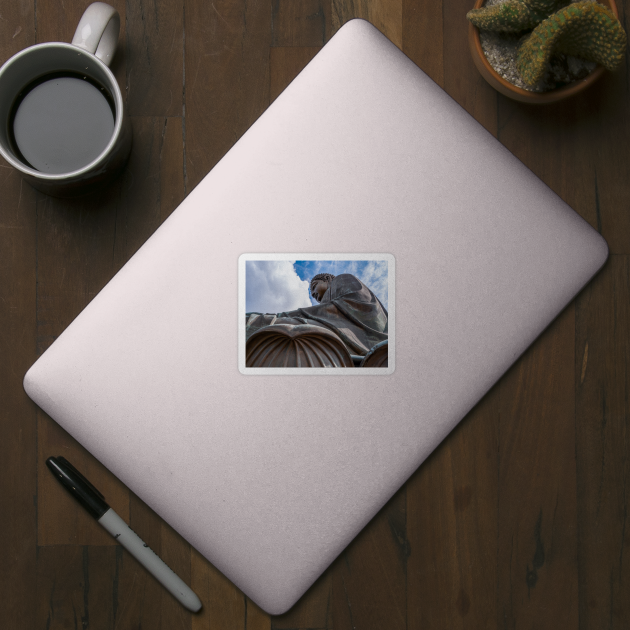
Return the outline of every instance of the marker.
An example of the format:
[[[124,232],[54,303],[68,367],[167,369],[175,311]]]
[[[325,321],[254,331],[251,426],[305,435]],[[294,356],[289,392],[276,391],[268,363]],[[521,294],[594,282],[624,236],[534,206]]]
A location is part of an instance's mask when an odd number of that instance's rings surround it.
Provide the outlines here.
[[[197,613],[203,605],[197,596],[135,533],[115,511],[105,502],[104,497],[82,474],[63,457],[49,457],[46,464],[60,482],[85,509],[162,584],[181,604],[189,610]]]

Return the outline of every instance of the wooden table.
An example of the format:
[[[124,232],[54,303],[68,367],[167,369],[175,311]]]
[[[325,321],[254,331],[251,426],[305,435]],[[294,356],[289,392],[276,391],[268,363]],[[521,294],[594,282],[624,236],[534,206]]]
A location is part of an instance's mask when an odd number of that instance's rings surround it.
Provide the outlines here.
[[[124,175],[104,193],[72,201],[60,201],[35,192],[5,162],[0,163],[0,439],[2,446],[0,485],[0,626],[9,629],[278,629],[573,628],[630,628],[630,265],[630,74],[627,64],[587,93],[562,104],[538,107],[515,103],[497,94],[480,78],[468,54],[465,15],[471,0],[137,0],[114,2],[122,18],[121,47],[112,67],[126,96],[134,132],[133,152]],[[223,577],[27,398],[21,386],[24,373],[207,173],[344,22],[357,15],[371,21],[607,239],[612,255],[602,271],[468,416],[288,614],[270,618]],[[133,528],[196,590],[205,605],[200,615],[190,615],[58,488],[43,463],[51,454],[63,454],[83,470]],[[25,46],[44,41],[69,41],[87,2],[40,0],[0,0],[0,63]],[[622,22],[630,7],[627,0],[619,4]]]

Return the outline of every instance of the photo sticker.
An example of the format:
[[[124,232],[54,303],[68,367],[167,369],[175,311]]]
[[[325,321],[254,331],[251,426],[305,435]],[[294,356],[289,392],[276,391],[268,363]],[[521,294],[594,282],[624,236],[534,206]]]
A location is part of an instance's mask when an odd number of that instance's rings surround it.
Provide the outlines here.
[[[244,374],[269,374],[388,375],[394,372],[394,257],[390,254],[242,254],[239,259],[239,338],[238,359],[240,372]]]

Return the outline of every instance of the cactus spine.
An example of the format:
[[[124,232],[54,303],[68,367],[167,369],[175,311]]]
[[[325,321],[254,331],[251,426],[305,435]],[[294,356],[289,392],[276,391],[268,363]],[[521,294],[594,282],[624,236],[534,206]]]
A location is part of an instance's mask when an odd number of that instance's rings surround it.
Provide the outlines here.
[[[555,53],[564,53],[598,63],[610,70],[616,69],[620,64],[624,55],[627,41],[626,34],[614,14],[607,8],[597,3],[586,0],[568,5],[541,22],[532,32],[520,47],[517,59],[517,68],[523,79],[528,85],[533,85],[542,79],[547,69],[550,58]]]
[[[498,32],[515,33],[534,28],[549,15],[566,4],[568,0],[508,0],[502,3],[468,11],[467,18],[479,29]]]

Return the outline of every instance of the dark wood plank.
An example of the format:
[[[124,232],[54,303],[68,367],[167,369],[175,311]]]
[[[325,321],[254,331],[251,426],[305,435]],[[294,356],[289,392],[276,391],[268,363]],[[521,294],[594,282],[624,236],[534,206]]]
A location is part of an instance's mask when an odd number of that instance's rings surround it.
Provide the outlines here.
[[[61,200],[39,195],[37,203],[38,235],[37,243],[38,259],[37,334],[38,353],[44,352],[50,345],[102,288],[112,276],[111,250],[114,237],[116,208],[122,185],[120,179],[102,194],[95,194],[72,200]]]
[[[121,188],[115,211],[115,232],[110,246],[113,257],[112,272],[118,271],[156,230],[184,198],[182,118],[146,117],[132,117],[134,144],[128,164],[120,183]]]
[[[35,4],[36,12],[37,43],[50,42],[71,42],[80,19],[89,3],[75,2],[69,2],[62,5],[48,0],[41,0]],[[121,16],[121,30],[124,39],[125,9],[125,3],[118,0],[107,3],[115,7]]]
[[[27,397],[22,386],[22,379],[26,371],[37,358],[35,338],[36,286],[36,252],[35,248],[36,218],[35,214],[36,194],[4,160],[0,160],[0,281],[0,441],[3,447],[0,475],[1,514],[0,519],[0,588],[3,594],[0,598],[0,619],[11,620],[14,628],[21,630],[34,627],[31,586],[35,578],[36,562],[37,511],[36,507],[37,485],[36,473],[37,469],[36,407]]]
[[[28,0],[19,0],[9,3],[3,3],[2,8],[2,20],[0,20],[0,63],[2,64],[12,56],[24,48],[37,43],[36,21],[35,16],[34,3]]]
[[[403,0],[403,10],[402,50],[408,56],[442,88],[444,84],[443,35],[444,30],[442,1],[428,0]]]
[[[38,549],[38,570],[37,579],[33,587],[38,596],[34,607],[37,617],[37,621],[32,628],[45,628],[49,630],[67,630],[71,628],[87,628],[98,630],[109,630],[114,627],[114,618],[117,611],[116,547],[83,546],[71,545],[66,546],[43,547]]]
[[[35,217],[36,194],[4,160],[0,159],[0,443],[4,446],[0,470],[0,539],[2,543],[0,550],[0,619],[16,630],[25,630],[36,627],[33,584],[36,580],[36,552],[37,520],[36,503],[37,483],[36,408],[25,395],[22,386],[23,375],[36,358],[35,326],[36,278]],[[0,5],[0,65],[24,47],[36,43],[33,2],[22,1]]]
[[[321,46],[327,42],[330,37],[331,18],[331,4],[329,0],[272,0],[272,46],[291,47],[296,46],[305,47]]]
[[[272,630],[332,629],[332,608],[331,604],[332,588],[332,570],[329,569],[319,578],[287,613],[271,617],[271,626]]]
[[[606,74],[588,96],[593,99],[592,112],[582,125],[588,129],[588,137],[583,143],[584,150],[588,150],[593,167],[590,177],[591,185],[595,199],[590,206],[591,210],[588,219],[602,234],[607,241],[612,252],[622,254],[630,254],[630,214],[627,210],[630,206],[630,197],[629,158],[626,149],[630,144],[630,119],[628,107],[630,100],[630,64],[627,60],[618,72]],[[630,2],[619,3],[622,20],[624,5],[626,21],[630,12]],[[577,178],[572,177],[573,184],[577,184]],[[626,32],[630,31],[626,23]],[[567,166],[574,167],[572,162]]]
[[[595,197],[588,220],[600,231],[609,244],[611,252],[630,254],[630,214],[627,210],[630,206],[630,180],[628,176],[630,160],[627,148],[630,144],[630,120],[628,105],[630,101],[630,55],[627,49],[625,62],[615,73],[606,73],[595,86],[582,97],[589,102],[588,115],[580,126],[575,126],[574,131],[582,132],[581,126],[589,131],[582,148],[588,151],[594,167],[590,178]],[[630,31],[630,1],[622,0],[617,5],[620,21],[628,35]],[[577,177],[572,177],[573,184],[579,183]],[[573,161],[567,166],[575,167]]]
[[[497,624],[509,628],[576,628],[578,623],[576,497],[574,351],[575,328],[573,304],[565,310],[506,375],[500,384],[501,392],[499,435],[499,475],[497,586],[498,608]]]
[[[333,34],[344,24],[351,19],[360,18],[368,20],[402,50],[402,40],[403,30],[402,26],[403,0],[332,0],[332,30]]]
[[[630,529],[626,526],[630,499],[630,436],[628,431],[630,375],[627,364],[630,353],[630,335],[628,329],[630,318],[630,261],[627,256],[613,255],[597,278],[579,297],[576,307],[576,418],[579,560],[579,617],[581,629],[630,628],[630,571],[627,559],[630,548]]]
[[[598,116],[592,95],[584,94],[573,100],[550,105],[542,108],[531,105],[513,102],[503,97],[499,97],[499,139],[506,147],[581,215],[597,228],[595,166],[591,142],[590,119]],[[528,134],[527,142],[522,141],[524,132]]]
[[[274,101],[290,83],[304,68],[321,49],[321,47],[276,47],[270,49],[270,100]]]
[[[191,587],[201,600],[203,604],[201,611],[192,617],[192,630],[271,630],[271,618],[246,596],[229,580],[221,573],[203,556],[194,547],[191,551],[191,562],[190,583]]]
[[[630,139],[630,125],[625,106],[630,97],[624,76],[620,73],[605,75],[595,88],[566,101],[542,107],[517,103],[503,97],[499,97],[499,140],[606,238],[613,253],[628,253],[630,240],[630,223],[627,213],[619,211],[630,203],[630,182],[627,176],[628,164],[627,154],[622,148]],[[528,135],[527,142],[523,140],[524,133]]]
[[[0,162],[0,355],[7,358],[0,368],[0,440],[15,447],[4,454],[0,495],[10,517],[1,519],[0,617],[10,628],[68,628],[87,620],[90,628],[136,628],[144,621],[176,627],[181,617],[164,602],[168,596],[151,585],[145,571],[117,545],[103,544],[51,546],[36,547],[37,523],[41,544],[62,540],[63,520],[43,506],[52,497],[42,459],[47,447],[75,449],[74,443],[43,415],[37,423],[35,407],[22,392],[21,378],[28,367],[183,199],[185,163],[190,191],[305,64],[320,44],[352,16],[371,20],[586,219],[606,237],[614,255],[596,282],[578,299],[576,339],[566,313],[448,439],[406,487],[407,601],[388,598],[390,563],[396,564],[400,548],[387,539],[389,523],[374,521],[347,553],[351,575],[342,557],[286,616],[270,619],[194,552],[189,576],[207,606],[201,615],[190,617],[191,627],[269,630],[293,621],[303,627],[395,627],[405,609],[408,627],[529,627],[626,628],[629,624],[626,515],[627,444],[628,260],[630,241],[630,180],[628,172],[630,63],[582,96],[557,106],[534,108],[497,96],[477,74],[467,50],[465,13],[473,2],[445,0],[441,3],[376,0],[218,2],[130,3],[113,0],[122,16],[122,36],[112,69],[124,89],[129,70],[135,141],[128,173],[104,195],[74,202],[56,202],[37,194],[6,165]],[[0,60],[37,41],[70,40],[86,4],[0,0]],[[167,559],[186,572],[187,546],[141,507],[130,514]],[[479,454],[497,439],[496,486],[487,477],[493,465],[480,461]],[[179,117],[177,86],[185,71],[185,125]],[[573,383],[577,403],[571,424],[568,380]],[[181,45],[177,43],[179,6],[185,13]],[[127,498],[108,488],[123,514]],[[431,583],[431,571],[438,558],[441,580]],[[326,617],[322,604],[330,587],[331,605]],[[628,10],[628,0],[619,3],[622,23]],[[111,482],[96,469],[97,484]],[[177,68],[185,44],[185,68]],[[75,525],[75,544],[85,535]],[[345,578],[352,607],[345,601]],[[35,254],[39,284],[35,293]]]
[[[126,35],[127,43],[125,54],[127,77],[127,102],[129,114],[133,116],[182,116],[183,102],[183,0],[142,0],[128,3],[126,13]]]
[[[159,150],[159,200],[159,215],[158,220],[160,224],[178,207],[185,197],[184,180],[184,155],[183,122],[181,117],[165,118]]]
[[[203,609],[192,619],[192,630],[246,630],[247,616],[246,598],[241,591],[202,556],[197,551],[193,549],[191,564],[191,587],[197,594],[203,603]]]
[[[250,598],[245,597],[246,617],[245,630],[270,630],[271,626],[270,620],[270,616],[249,599]]]
[[[443,67],[444,77],[443,88],[478,121],[491,133],[497,137],[497,94],[481,76],[474,65],[469,51],[466,14],[473,4],[468,0],[443,0]]]
[[[262,0],[236,3],[231,0],[223,0],[212,3],[195,2],[185,8],[185,120],[186,190],[191,191],[269,105],[269,48],[271,41],[271,13],[269,3]]]
[[[52,41],[71,42],[81,17],[90,3],[78,2],[71,2],[60,4],[45,0],[41,0],[35,3],[36,8],[37,42],[39,43]],[[121,19],[121,39],[125,39],[125,2],[118,0],[107,2],[119,12]]]
[[[500,388],[496,386],[467,416],[412,477],[407,484],[407,531],[411,552],[407,567],[408,630],[419,630],[425,628],[473,628],[492,627],[490,620],[496,619],[497,540],[498,458],[498,424]]]
[[[406,569],[410,548],[406,532],[406,489],[404,486],[387,504],[342,553],[332,566],[332,627],[336,630],[373,629],[404,630],[407,626]]]

